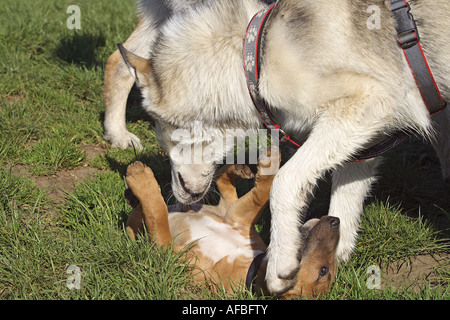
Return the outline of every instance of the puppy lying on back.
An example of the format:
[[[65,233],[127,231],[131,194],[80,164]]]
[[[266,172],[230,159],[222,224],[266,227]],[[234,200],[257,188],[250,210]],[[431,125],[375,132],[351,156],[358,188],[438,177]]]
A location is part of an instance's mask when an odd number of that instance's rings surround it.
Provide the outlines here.
[[[221,198],[218,206],[195,205],[187,212],[169,212],[151,169],[140,162],[136,162],[128,167],[126,181],[132,192],[127,194],[128,201],[134,207],[129,216],[126,229],[134,240],[137,234],[148,230],[151,240],[162,246],[173,245],[175,251],[184,249],[189,245],[192,260],[201,271],[194,274],[195,281],[211,280],[222,285],[228,291],[244,283],[258,294],[269,294],[265,281],[267,262],[265,255],[266,247],[254,226],[269,201],[270,189],[275,173],[265,175],[263,170],[271,167],[271,161],[276,163],[276,170],[279,166],[279,150],[272,148],[270,156],[259,157],[257,174],[253,175],[247,166],[225,166],[220,172],[216,182]],[[301,234],[304,238],[304,245],[299,254],[301,258],[299,271],[291,276],[297,280],[295,285],[282,295],[287,298],[299,296],[315,296],[321,293],[325,293],[333,281],[336,273],[335,251],[339,240],[339,218],[327,216],[320,219],[309,220],[302,228]],[[246,194],[238,199],[235,187],[236,178],[252,178],[254,175],[255,181],[254,187]]]

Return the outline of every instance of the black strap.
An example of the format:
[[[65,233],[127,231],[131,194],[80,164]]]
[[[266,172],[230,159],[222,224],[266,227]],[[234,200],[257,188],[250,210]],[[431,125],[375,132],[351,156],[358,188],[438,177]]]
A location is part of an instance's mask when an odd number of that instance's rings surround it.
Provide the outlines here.
[[[410,4],[405,0],[390,0],[389,7],[395,17],[396,23],[396,29],[398,36],[398,43],[403,50],[416,82],[424,102],[431,116],[445,109],[447,105],[444,101],[441,95],[428,64],[420,42],[419,32],[413,16],[410,12]],[[402,131],[396,131],[388,139],[372,147],[362,151],[352,158],[357,161],[367,160],[383,154],[397,146],[411,136],[407,133]]]
[[[428,109],[431,116],[445,109],[446,105],[441,95],[426,59],[420,41],[419,33],[413,16],[410,12],[410,5],[404,0],[390,0],[390,8],[397,22],[396,28],[398,35],[398,40],[399,44],[403,50],[425,104]]]
[[[259,90],[259,78],[261,67],[261,45],[263,38],[263,33],[265,25],[272,11],[275,7],[277,3],[276,1],[257,13],[250,22],[247,28],[246,36],[244,40],[243,53],[244,68],[249,92],[253,102],[266,128],[270,130],[276,130],[281,133],[282,137],[281,142],[287,142],[298,149],[302,144],[282,130],[275,120],[270,110],[271,108],[261,96]]]
[[[255,293],[255,286],[254,281],[257,276],[257,273],[262,261],[265,258],[266,254],[262,253],[257,256],[254,259],[251,264],[247,273],[246,280],[245,284],[247,289],[252,292]]]
[[[403,131],[396,131],[383,141],[373,146],[363,150],[359,152],[352,156],[351,161],[365,161],[376,157],[384,154],[388,152],[404,142],[406,140],[410,138],[410,134]]]

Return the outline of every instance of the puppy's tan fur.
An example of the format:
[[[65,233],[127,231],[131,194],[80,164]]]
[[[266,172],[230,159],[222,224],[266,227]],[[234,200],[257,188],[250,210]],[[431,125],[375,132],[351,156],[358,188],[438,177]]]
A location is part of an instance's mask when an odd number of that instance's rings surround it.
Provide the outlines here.
[[[225,289],[231,292],[232,288],[245,282],[247,272],[255,256],[266,251],[266,246],[256,231],[254,226],[268,202],[273,175],[261,175],[261,167],[270,166],[270,161],[260,162],[258,172],[255,177],[255,187],[239,199],[235,187],[235,182],[238,177],[248,178],[250,175],[243,170],[236,170],[235,166],[227,166],[223,168],[216,182],[221,195],[219,206],[199,206],[187,212],[169,212],[151,169],[139,162],[134,163],[128,167],[126,180],[133,193],[141,203],[130,213],[127,224],[127,230],[134,240],[137,234],[144,232],[144,224],[149,233],[151,240],[162,246],[172,245],[176,251],[183,250],[188,245],[194,243],[189,250],[190,257],[201,272],[194,272],[196,281],[212,280],[223,285]],[[326,292],[335,278],[336,266],[334,257],[340,230],[330,227],[329,216],[320,221],[313,221],[304,234],[310,233],[304,249],[300,270],[296,276],[296,285],[284,297],[311,296]],[[255,282],[256,292],[268,294],[265,282],[267,260],[264,260],[258,270]]]

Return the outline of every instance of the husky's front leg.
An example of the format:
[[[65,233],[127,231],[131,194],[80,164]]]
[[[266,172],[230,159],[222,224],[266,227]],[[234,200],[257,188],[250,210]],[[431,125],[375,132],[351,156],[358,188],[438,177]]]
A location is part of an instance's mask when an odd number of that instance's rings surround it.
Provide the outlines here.
[[[138,149],[142,150],[143,148],[139,138],[127,130],[126,125],[126,104],[129,93],[135,81],[128,70],[118,50],[116,50],[108,59],[105,72],[104,101],[105,107],[104,130],[104,136],[105,140],[111,143],[112,147],[118,147],[123,149],[134,146]]]
[[[121,55],[118,49],[108,59],[106,67],[104,81],[105,83],[103,97],[105,106],[104,129],[104,138],[114,147],[125,149],[131,147],[141,150],[143,149],[140,139],[135,135],[129,132],[126,127],[126,106],[129,93],[135,81]],[[136,28],[124,44],[124,47],[135,54],[145,58],[149,58],[151,46],[158,35],[159,29],[156,19],[163,21],[168,18],[164,14],[166,11],[163,2],[153,9],[155,9],[155,13],[161,13],[159,17],[141,17],[141,18]]]
[[[274,180],[271,193],[271,208],[272,220],[271,239],[268,251],[268,263],[266,279],[269,290],[273,293],[283,292],[295,284],[297,271],[299,264],[299,254],[301,246],[300,228],[311,197],[318,180],[323,177],[326,172],[334,169],[350,160],[352,155],[359,151],[372,142],[385,127],[395,111],[392,105],[396,105],[388,98],[382,97],[381,92],[377,96],[368,94],[362,99],[357,99],[350,97],[337,100],[322,113],[308,139],[303,146],[280,170]],[[339,208],[340,204],[335,202],[333,212],[343,212],[346,208]],[[358,208],[357,213],[349,213],[355,216],[361,212]],[[366,186],[364,192],[359,192],[365,196]],[[359,197],[358,201],[362,201],[363,197]]]
[[[359,162],[349,162],[339,167],[333,172],[332,179],[332,188],[329,215],[334,216],[339,218],[341,222],[340,227],[340,238],[336,254],[336,258],[340,261],[346,261],[350,256],[354,247],[360,222],[360,217],[363,212],[363,204],[372,184],[375,180],[376,168],[379,163],[379,158]]]

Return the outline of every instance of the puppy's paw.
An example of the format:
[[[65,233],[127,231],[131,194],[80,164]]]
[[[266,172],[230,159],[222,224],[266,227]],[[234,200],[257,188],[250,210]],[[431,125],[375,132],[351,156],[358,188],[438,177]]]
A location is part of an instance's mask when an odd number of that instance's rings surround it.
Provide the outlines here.
[[[254,174],[249,166],[242,164],[235,164],[233,169],[235,174],[243,179],[253,179],[255,175]]]
[[[140,200],[141,200],[156,192],[160,192],[159,186],[157,182],[151,169],[139,161],[138,161],[128,166],[127,171],[126,181],[135,196]]]
[[[257,176],[271,176],[276,174],[280,168],[281,156],[280,150],[276,147],[272,146],[266,153],[267,154],[262,154],[258,159],[258,171]]]
[[[147,167],[146,165],[139,161],[136,161],[128,166],[127,171],[127,178],[141,178],[145,176],[146,174],[145,172],[147,168],[149,170],[151,175],[153,175],[150,168]]]

